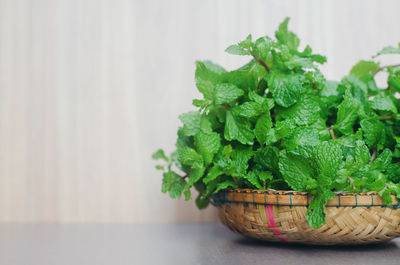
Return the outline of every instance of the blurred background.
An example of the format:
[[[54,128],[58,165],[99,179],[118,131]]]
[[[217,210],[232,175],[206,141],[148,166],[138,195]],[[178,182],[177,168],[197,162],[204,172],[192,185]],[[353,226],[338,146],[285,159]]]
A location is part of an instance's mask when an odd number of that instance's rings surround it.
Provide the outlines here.
[[[213,208],[198,212],[193,202],[176,201],[161,193],[161,173],[155,170],[151,155],[160,146],[169,152],[174,149],[179,114],[193,109],[190,101],[199,96],[194,83],[194,61],[209,59],[231,70],[250,60],[223,52],[226,47],[243,39],[250,33],[255,37],[272,34],[286,16],[292,17],[288,27],[299,35],[303,47],[308,43],[315,52],[328,56],[328,63],[321,68],[328,79],[338,79],[344,76],[359,59],[368,59],[384,46],[395,45],[400,41],[400,0],[375,1],[371,0],[297,1],[195,0],[145,0],[0,0],[0,222],[132,222],[136,223],[173,222],[201,222],[218,220]]]

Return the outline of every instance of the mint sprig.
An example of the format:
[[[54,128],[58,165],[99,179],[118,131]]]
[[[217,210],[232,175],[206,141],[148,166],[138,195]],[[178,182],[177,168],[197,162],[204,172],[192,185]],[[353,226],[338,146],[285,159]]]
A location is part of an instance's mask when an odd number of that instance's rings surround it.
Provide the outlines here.
[[[319,70],[319,65],[327,61],[323,55],[313,54],[309,46],[299,51],[300,40],[294,33],[289,31],[287,17],[275,33],[276,38],[262,37],[254,40],[250,34],[245,40],[230,46],[225,50],[231,54],[250,57],[249,63],[233,71],[227,71],[222,67],[209,61],[197,62],[195,74],[196,85],[203,98],[193,100],[193,104],[198,110],[182,114],[179,118],[183,125],[179,128],[175,151],[167,157],[161,149],[153,155],[153,159],[161,159],[165,165],[157,165],[164,173],[162,192],[168,192],[172,198],[180,198],[182,192],[187,200],[191,199],[191,190],[195,189],[199,193],[195,203],[201,209],[207,207],[212,194],[224,189],[237,188],[292,190],[307,192],[313,197],[306,214],[308,223],[315,229],[325,223],[325,205],[338,191],[353,192],[377,191],[388,205],[392,203],[390,193],[400,198],[400,100],[396,95],[400,90],[400,65],[382,66],[376,59],[358,62],[340,82],[328,81]],[[387,86],[379,89],[375,81],[375,75],[383,71],[388,73]],[[399,47],[384,47],[376,56],[400,54]]]

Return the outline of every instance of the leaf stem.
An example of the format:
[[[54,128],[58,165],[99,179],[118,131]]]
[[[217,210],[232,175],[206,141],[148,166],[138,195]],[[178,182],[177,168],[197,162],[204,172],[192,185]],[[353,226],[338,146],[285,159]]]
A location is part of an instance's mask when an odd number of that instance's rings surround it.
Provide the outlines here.
[[[384,115],[386,116],[381,116],[380,115],[379,120],[387,120],[394,119],[394,116],[392,115]]]
[[[383,66],[379,68],[378,69],[375,73],[375,75],[381,71],[385,70],[386,68],[393,67],[400,67],[400,64],[395,64],[393,65],[389,65]]]
[[[350,186],[354,189],[355,188],[353,182],[354,184],[354,179],[349,176],[347,176],[348,179],[350,183]]]
[[[189,176],[187,175],[180,177],[179,180],[180,181],[186,180],[185,179]]]
[[[372,164],[372,163],[375,159],[377,155],[377,150],[376,145],[373,149],[373,153],[371,157],[370,163],[368,164]]]
[[[329,128],[329,132],[331,137],[335,142],[336,140],[336,139],[333,126],[330,126]]]
[[[234,177],[232,177],[235,184],[238,185],[238,182],[236,178]]]
[[[252,55],[254,59],[264,67],[269,74],[270,70],[269,68],[263,60],[255,55],[252,50],[249,50],[250,54]]]

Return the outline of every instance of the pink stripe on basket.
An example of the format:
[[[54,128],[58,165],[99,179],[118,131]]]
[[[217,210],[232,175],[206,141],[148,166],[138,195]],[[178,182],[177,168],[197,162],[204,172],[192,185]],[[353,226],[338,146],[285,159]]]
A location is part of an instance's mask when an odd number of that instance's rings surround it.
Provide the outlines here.
[[[269,227],[273,229],[273,234],[277,236],[279,240],[284,241],[282,242],[287,242],[289,241],[285,238],[279,236],[282,235],[281,231],[278,229],[274,229],[278,227],[276,223],[276,222],[273,211],[273,206],[271,205],[265,205],[265,213],[266,217]]]

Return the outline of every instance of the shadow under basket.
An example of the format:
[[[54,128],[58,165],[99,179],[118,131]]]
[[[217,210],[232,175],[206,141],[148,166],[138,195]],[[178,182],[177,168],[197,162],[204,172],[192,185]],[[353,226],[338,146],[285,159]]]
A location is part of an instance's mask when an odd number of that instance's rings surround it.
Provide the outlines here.
[[[328,201],[326,208],[326,223],[317,229],[310,227],[306,220],[307,207],[312,198],[305,193],[292,191],[234,189],[219,192],[213,199],[215,205],[218,209],[221,221],[232,230],[247,237],[260,240],[321,245],[340,245],[376,243],[388,241],[400,235],[400,216],[399,201],[392,195],[393,202],[391,206],[384,205],[382,198],[375,192],[370,192],[358,194],[337,193],[334,199]]]

